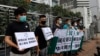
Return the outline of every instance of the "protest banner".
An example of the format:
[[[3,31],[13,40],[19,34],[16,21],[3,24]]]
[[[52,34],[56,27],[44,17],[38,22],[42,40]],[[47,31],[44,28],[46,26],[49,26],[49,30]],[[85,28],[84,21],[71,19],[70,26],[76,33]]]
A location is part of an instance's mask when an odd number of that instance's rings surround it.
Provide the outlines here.
[[[83,34],[84,33],[77,30],[72,31],[74,32],[73,36],[72,45],[72,49],[70,50],[77,50],[81,47],[81,43],[83,35]]]
[[[42,28],[43,33],[45,38],[46,41],[47,39],[47,41],[54,37],[52,32],[50,28],[48,27],[44,27],[46,28]]]
[[[38,44],[36,38],[34,34],[34,32],[16,32],[15,35],[18,46],[20,50],[25,49],[39,45]]]
[[[54,49],[55,48],[54,54],[55,53],[59,53],[68,51],[72,51],[77,50],[81,47],[82,40],[83,34],[84,36],[83,31],[75,30],[71,29],[65,30],[67,29],[57,29],[54,34],[55,37],[58,37],[58,41],[56,38],[57,42],[55,42],[56,46],[53,46],[53,41],[52,44],[49,45],[52,45],[51,49],[47,50],[49,51],[53,48]]]
[[[66,51],[70,51],[71,49],[72,36],[70,34],[70,30],[62,29],[58,29],[54,35],[54,36],[58,37],[58,41],[56,46],[55,53],[65,52]]]

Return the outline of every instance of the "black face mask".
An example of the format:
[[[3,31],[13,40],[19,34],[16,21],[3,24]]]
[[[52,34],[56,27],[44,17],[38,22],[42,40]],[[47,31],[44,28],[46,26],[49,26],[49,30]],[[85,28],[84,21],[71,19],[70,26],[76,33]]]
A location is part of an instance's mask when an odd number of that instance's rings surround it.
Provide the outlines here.
[[[41,24],[45,25],[46,23],[46,21],[41,21]]]

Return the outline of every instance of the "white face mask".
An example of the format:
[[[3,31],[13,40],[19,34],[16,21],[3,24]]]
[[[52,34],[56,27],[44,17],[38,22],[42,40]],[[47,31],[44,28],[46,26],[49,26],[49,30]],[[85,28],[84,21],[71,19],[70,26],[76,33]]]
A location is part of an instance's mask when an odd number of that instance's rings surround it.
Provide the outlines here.
[[[69,25],[71,25],[71,22],[68,22]]]
[[[62,22],[63,21],[59,20],[59,23],[62,24]]]
[[[77,23],[73,24],[76,26],[77,26]]]
[[[80,21],[80,24],[82,24],[82,21]]]

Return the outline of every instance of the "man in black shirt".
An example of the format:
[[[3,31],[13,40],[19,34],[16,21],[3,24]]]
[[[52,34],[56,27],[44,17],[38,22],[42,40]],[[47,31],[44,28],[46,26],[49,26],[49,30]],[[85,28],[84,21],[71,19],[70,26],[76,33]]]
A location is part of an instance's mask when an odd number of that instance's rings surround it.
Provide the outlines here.
[[[47,27],[46,26],[46,16],[44,15],[40,15],[39,18],[39,26],[36,27],[35,34],[37,38],[39,46],[38,49],[39,54],[40,52],[39,56],[46,56],[47,54],[47,41],[46,41],[41,28]]]
[[[14,32],[29,32],[30,30],[29,31],[29,26],[27,22],[26,24],[26,10],[24,8],[21,7],[17,8],[14,12],[14,16],[15,14],[16,21],[14,21],[8,25],[7,30],[6,28],[5,41],[11,48],[10,56],[30,56],[30,50],[29,52],[30,48],[28,49],[19,50],[19,48],[14,34],[16,33]]]

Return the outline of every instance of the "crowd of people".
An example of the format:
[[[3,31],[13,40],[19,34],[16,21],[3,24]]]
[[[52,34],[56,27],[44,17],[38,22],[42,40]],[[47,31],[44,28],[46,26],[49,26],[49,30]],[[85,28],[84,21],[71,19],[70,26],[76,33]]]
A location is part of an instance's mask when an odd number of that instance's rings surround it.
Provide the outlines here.
[[[11,47],[10,56],[31,56],[31,51],[30,53],[31,48],[20,50],[19,49],[16,39],[14,34],[16,33],[14,32],[30,32],[30,28],[28,23],[27,22],[27,16],[26,18],[27,12],[24,8],[20,7],[18,8],[14,11],[15,18],[16,20],[9,24],[6,30],[5,37],[5,42]],[[37,52],[37,54],[40,54],[37,56],[47,56],[48,41],[46,41],[41,28],[45,27],[49,27],[46,25],[46,22],[47,20],[45,15],[39,15],[39,22],[38,20],[39,24],[36,28],[34,32],[35,32],[35,35],[38,42],[38,46],[32,48],[36,48]],[[84,29],[83,25],[82,24],[82,20],[81,19],[75,20],[74,20],[67,18],[66,20],[62,20],[62,18],[61,17],[57,17],[54,19],[54,23],[52,28],[51,28],[53,33],[58,29],[73,29],[77,30],[78,29],[83,31]],[[54,56],[58,56],[61,54],[54,54]],[[66,53],[62,54],[65,56],[66,56]]]

